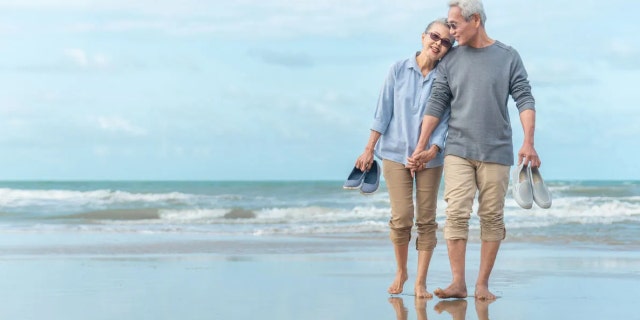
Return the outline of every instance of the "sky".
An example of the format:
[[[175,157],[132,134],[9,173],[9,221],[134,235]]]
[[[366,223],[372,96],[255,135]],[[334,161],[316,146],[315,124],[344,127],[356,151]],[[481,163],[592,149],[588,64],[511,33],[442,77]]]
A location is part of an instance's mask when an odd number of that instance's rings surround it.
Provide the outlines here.
[[[0,180],[345,180],[367,141],[379,92],[390,65],[419,51],[421,33],[431,20],[448,15],[447,1],[365,0],[180,0],[0,0]],[[484,0],[489,36],[518,49],[528,73],[537,108],[535,145],[542,161],[541,171],[546,180],[640,180],[640,141],[640,111],[636,97],[640,68],[639,24],[636,16],[640,3],[619,0],[599,1],[582,0],[552,1]],[[509,103],[515,152],[522,144],[522,130],[513,101]]]

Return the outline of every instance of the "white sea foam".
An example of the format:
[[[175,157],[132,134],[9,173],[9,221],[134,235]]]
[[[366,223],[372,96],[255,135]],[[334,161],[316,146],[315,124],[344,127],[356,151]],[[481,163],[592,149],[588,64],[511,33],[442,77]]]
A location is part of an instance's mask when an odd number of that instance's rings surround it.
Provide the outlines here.
[[[134,193],[122,191],[105,189],[88,191],[60,190],[29,190],[0,188],[0,207],[7,207],[12,208],[19,207],[59,205],[68,206],[107,205],[122,203],[130,203],[141,202],[148,203],[171,202],[181,202],[188,203],[192,200],[198,198],[194,195],[186,194],[178,192],[160,193]]]
[[[317,222],[328,223],[350,221],[360,221],[370,219],[388,219],[389,212],[387,208],[363,207],[356,207],[351,210],[321,207],[296,207],[292,208],[273,208],[253,210],[255,217],[248,218],[232,219],[225,217],[234,208],[216,209],[177,209],[159,210],[160,219],[166,222],[199,223],[236,224],[258,224],[281,223],[289,223],[293,224],[300,223]]]
[[[368,233],[383,233],[388,232],[388,225],[389,224],[377,221],[364,221],[347,225],[331,225],[327,224],[305,225],[291,225],[256,228],[252,234],[260,236],[263,235],[273,235],[277,234],[282,235],[299,235],[322,234],[345,234]]]
[[[161,219],[166,222],[168,221],[175,222],[193,222],[205,220],[206,221],[213,219],[223,218],[228,211],[227,209],[188,209],[184,210],[170,209],[160,210],[159,215]]]

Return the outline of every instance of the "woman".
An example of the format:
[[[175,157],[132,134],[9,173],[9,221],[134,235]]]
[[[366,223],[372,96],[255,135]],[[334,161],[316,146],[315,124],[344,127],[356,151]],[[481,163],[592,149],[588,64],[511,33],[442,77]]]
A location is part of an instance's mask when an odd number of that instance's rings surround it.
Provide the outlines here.
[[[408,250],[414,218],[413,186],[414,180],[416,184],[417,232],[416,247],[418,251],[418,268],[415,290],[416,297],[431,298],[432,294],[427,291],[426,282],[427,273],[432,254],[437,242],[436,237],[437,224],[435,218],[438,190],[442,174],[444,142],[446,134],[449,115],[444,116],[432,135],[432,139],[427,147],[426,162],[409,162],[408,159],[413,153],[419,138],[421,122],[434,78],[436,74],[435,68],[438,62],[448,51],[454,42],[445,19],[439,19],[430,23],[422,35],[422,50],[411,57],[395,63],[390,70],[379,98],[369,139],[364,152],[357,158],[355,166],[362,171],[367,171],[373,163],[374,154],[383,161],[383,173],[389,193],[391,206],[390,237],[393,244],[397,266],[395,279],[387,291],[391,294],[402,293],[404,284],[408,278],[407,266]]]

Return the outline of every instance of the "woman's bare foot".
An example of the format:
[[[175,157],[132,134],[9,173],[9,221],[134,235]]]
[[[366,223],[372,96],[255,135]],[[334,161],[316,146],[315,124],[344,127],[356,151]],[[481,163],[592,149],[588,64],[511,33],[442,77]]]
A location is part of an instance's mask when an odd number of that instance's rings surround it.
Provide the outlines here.
[[[398,271],[394,280],[394,281],[388,289],[388,293],[393,294],[399,294],[403,292],[403,287],[408,278],[408,276],[406,272]]]
[[[453,298],[467,298],[467,289],[465,283],[457,284],[459,283],[451,283],[450,286],[444,289],[439,288],[434,291],[435,295],[442,299]]]
[[[428,292],[426,286],[423,284],[415,284],[415,296],[418,298],[426,299],[430,299],[434,297],[433,296],[432,294]]]
[[[497,297],[488,290],[488,286],[480,285],[476,285],[475,294],[475,299],[484,300],[495,300]]]

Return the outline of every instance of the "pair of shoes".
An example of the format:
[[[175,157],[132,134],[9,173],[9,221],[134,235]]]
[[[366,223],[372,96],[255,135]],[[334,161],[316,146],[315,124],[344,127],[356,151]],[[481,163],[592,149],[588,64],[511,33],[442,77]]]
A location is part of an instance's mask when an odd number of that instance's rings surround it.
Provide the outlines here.
[[[528,209],[532,208],[534,202],[540,207],[545,209],[550,208],[552,203],[550,191],[544,182],[538,168],[533,168],[523,164],[522,164],[515,167],[511,173],[512,187],[512,191],[513,197],[517,204],[524,209]]]
[[[378,164],[376,160],[374,160],[371,167],[368,171],[364,172],[359,169],[355,166],[349,175],[343,186],[344,189],[360,189],[362,194],[371,194],[378,190],[380,177],[381,172]]]

